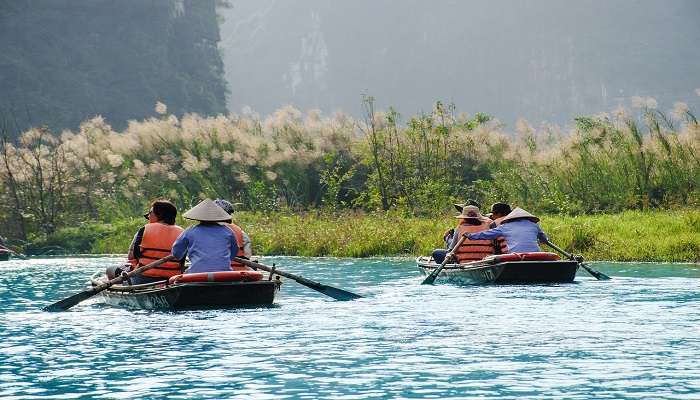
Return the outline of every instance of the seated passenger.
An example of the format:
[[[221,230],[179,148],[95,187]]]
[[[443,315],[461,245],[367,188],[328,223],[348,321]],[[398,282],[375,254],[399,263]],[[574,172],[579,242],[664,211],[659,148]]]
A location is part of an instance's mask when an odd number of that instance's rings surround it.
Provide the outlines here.
[[[178,236],[183,232],[183,228],[174,224],[177,213],[176,207],[168,201],[159,200],[153,202],[149,210],[144,216],[149,222],[137,232],[130,246],[128,254],[129,262],[133,268],[145,265],[167,256],[171,253],[172,246]],[[133,284],[139,284],[165,280],[172,276],[181,273],[181,262],[171,261],[145,271],[139,275],[132,276],[129,281]],[[108,269],[107,274],[112,277],[122,272],[112,269]]]
[[[235,257],[250,259],[252,255],[252,244],[248,235],[238,226],[232,223],[232,219],[225,221],[225,222],[229,228],[233,231],[237,241],[238,249]],[[227,201],[222,199],[217,199],[213,201],[227,213],[232,216],[234,212],[234,205]],[[231,263],[231,270],[252,270],[252,268],[234,260]]]
[[[210,199],[206,199],[185,213],[183,217],[201,222],[198,224],[185,230],[177,239],[172,247],[172,253],[178,260],[184,260],[186,256],[190,259],[191,265],[185,273],[192,273],[226,271],[231,271],[230,265],[238,250],[237,242],[233,231],[219,222],[230,220],[230,216]]]
[[[512,211],[509,205],[505,203],[494,203],[491,208],[491,212],[487,216],[494,221],[489,225],[489,228],[494,228],[500,225],[503,219]],[[496,239],[494,239],[495,254],[504,254],[508,252],[504,237],[499,237]]]
[[[453,239],[455,234],[455,228],[451,228],[446,230],[443,236],[443,240],[445,244],[445,248],[448,248]],[[455,202],[454,207],[461,213],[464,207],[469,206],[474,206],[480,209],[480,205],[476,200],[468,199],[464,204],[456,203]],[[444,249],[436,249],[435,252],[441,253],[443,257],[448,251]]]
[[[461,214],[454,217],[460,219],[460,223],[455,229],[455,234],[452,241],[445,252],[441,254],[438,250],[433,252],[433,258],[436,263],[442,263],[447,252],[453,249],[459,241],[463,234],[478,232],[488,229],[491,220],[481,215],[479,209],[475,206],[468,205],[463,207]],[[460,246],[454,251],[455,261],[461,263],[480,260],[489,255],[494,254],[494,248],[491,240],[464,240]]]
[[[491,240],[496,239],[501,236],[505,238],[507,252],[511,253],[540,252],[538,241],[548,241],[547,237],[538,224],[539,218],[518,207],[501,220],[501,225],[482,232],[468,234],[467,238],[471,240],[480,240],[484,239]]]

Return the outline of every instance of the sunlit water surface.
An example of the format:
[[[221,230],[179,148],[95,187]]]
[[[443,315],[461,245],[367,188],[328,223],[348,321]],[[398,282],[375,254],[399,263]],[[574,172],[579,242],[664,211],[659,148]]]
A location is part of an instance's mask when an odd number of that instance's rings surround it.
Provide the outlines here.
[[[365,299],[339,303],[287,279],[274,308],[173,312],[135,311],[111,308],[92,299],[64,313],[41,312],[41,307],[82,290],[91,273],[121,260],[114,258],[64,258],[0,262],[0,398],[229,398],[313,398],[336,399],[399,398],[518,398],[522,397],[565,398],[700,398],[700,266],[652,264],[593,264],[615,278],[607,282],[597,282],[580,271],[575,284],[559,285],[461,287],[449,285],[421,286],[421,277],[409,259],[348,259],[264,258],[291,272],[366,295]]]

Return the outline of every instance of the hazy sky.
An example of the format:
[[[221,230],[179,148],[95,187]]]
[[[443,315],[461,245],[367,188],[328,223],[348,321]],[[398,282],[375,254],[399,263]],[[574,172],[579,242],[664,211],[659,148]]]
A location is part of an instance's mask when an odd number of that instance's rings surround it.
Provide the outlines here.
[[[226,75],[231,93],[227,104],[233,112],[247,105],[264,114],[289,103],[303,110],[318,108],[327,113],[339,109],[358,115],[363,92],[375,96],[381,109],[392,105],[405,116],[429,110],[436,100],[455,103],[459,111],[491,113],[511,126],[517,117],[560,123],[569,123],[574,116],[612,110],[619,105],[630,105],[633,96],[654,97],[662,109],[670,109],[675,101],[686,101],[696,108],[699,104],[695,89],[700,87],[700,22],[700,0],[573,0],[466,0],[332,0],[231,0],[232,8],[223,11],[225,21],[221,29]]]

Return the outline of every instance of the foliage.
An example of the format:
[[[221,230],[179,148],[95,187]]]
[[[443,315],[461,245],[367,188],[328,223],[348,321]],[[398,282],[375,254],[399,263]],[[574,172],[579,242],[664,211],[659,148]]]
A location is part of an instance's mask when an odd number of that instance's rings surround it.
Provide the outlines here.
[[[491,117],[456,115],[454,107],[437,103],[433,112],[412,117],[402,126],[399,113],[374,111],[373,98],[365,98],[367,115],[359,122],[339,113],[326,117],[315,111],[303,114],[289,105],[264,118],[248,109],[240,115],[206,117],[191,113],[179,118],[167,113],[165,104],[157,104],[157,116],[132,123],[119,133],[99,117],[83,122],[77,132],[65,131],[58,135],[45,128],[27,130],[16,145],[5,141],[0,150],[0,225],[3,235],[25,240],[29,235],[50,235],[54,230],[84,223],[118,221],[140,215],[152,199],[167,198],[184,210],[205,197],[222,197],[238,203],[238,209],[259,212],[305,212],[321,208],[331,212],[348,209],[366,213],[387,212],[407,217],[444,215],[452,202],[472,198],[486,205],[501,200],[533,212],[572,215],[654,208],[696,207],[700,202],[700,128],[693,114],[686,108],[668,115],[643,107],[641,120],[623,113],[577,118],[578,129],[567,133],[547,126],[537,131],[525,121],[519,120],[515,134],[509,134]],[[572,246],[579,251],[598,246],[599,237],[582,228]]]
[[[431,218],[407,216],[395,211],[372,213],[354,211],[334,212],[315,211],[306,213],[284,213],[242,212],[234,214],[235,220],[252,238],[254,255],[286,255],[356,257],[429,254],[433,249],[442,247],[441,234],[456,221],[450,217]],[[585,216],[541,215],[541,225],[553,242],[570,251],[582,254],[589,260],[700,262],[700,210],[676,210],[672,212],[658,211],[627,211],[617,214],[604,214]],[[68,228],[61,228],[54,235],[31,238],[35,241],[23,249],[30,254],[73,253],[125,253],[134,235],[145,220],[130,218],[107,224],[94,223]],[[185,226],[192,223],[179,220]]]

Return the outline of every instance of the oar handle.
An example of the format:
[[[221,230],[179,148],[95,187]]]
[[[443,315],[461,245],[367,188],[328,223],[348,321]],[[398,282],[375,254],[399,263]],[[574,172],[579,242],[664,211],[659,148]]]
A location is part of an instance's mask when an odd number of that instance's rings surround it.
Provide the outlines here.
[[[425,279],[421,284],[432,284],[445,266],[449,260],[453,258],[455,252],[462,244],[467,238],[466,234],[463,234],[455,245],[446,255],[443,261],[438,268],[431,272]]]
[[[145,271],[156,267],[166,262],[171,261],[177,259],[172,255],[170,255],[143,266],[137,268],[125,274],[122,274],[108,281],[94,287],[93,290],[96,294],[97,293],[104,290],[114,285],[122,282],[135,275],[140,274]]]
[[[584,263],[583,256],[574,256],[573,254],[569,253],[547,240],[542,243],[544,243],[564,255],[571,260],[575,261],[582,267],[590,274],[599,280],[610,280],[611,278],[605,274]]]
[[[267,272],[274,272],[274,274],[285,277],[310,286],[322,287],[323,285],[321,283],[313,281],[303,277],[295,275],[261,263],[252,261],[244,258],[239,257],[235,257],[234,260],[252,268],[255,268],[263,270]]]
[[[554,249],[562,254],[568,258],[572,260],[575,260],[575,258],[572,254],[567,252],[548,240],[547,240],[542,243],[544,243],[550,247]]]
[[[257,269],[261,269],[277,275],[286,277],[296,281],[298,283],[308,287],[332,298],[343,301],[358,299],[363,297],[363,296],[338,288],[323,284],[280,270],[275,267],[270,267],[266,265],[235,256],[234,260],[250,267]]]

